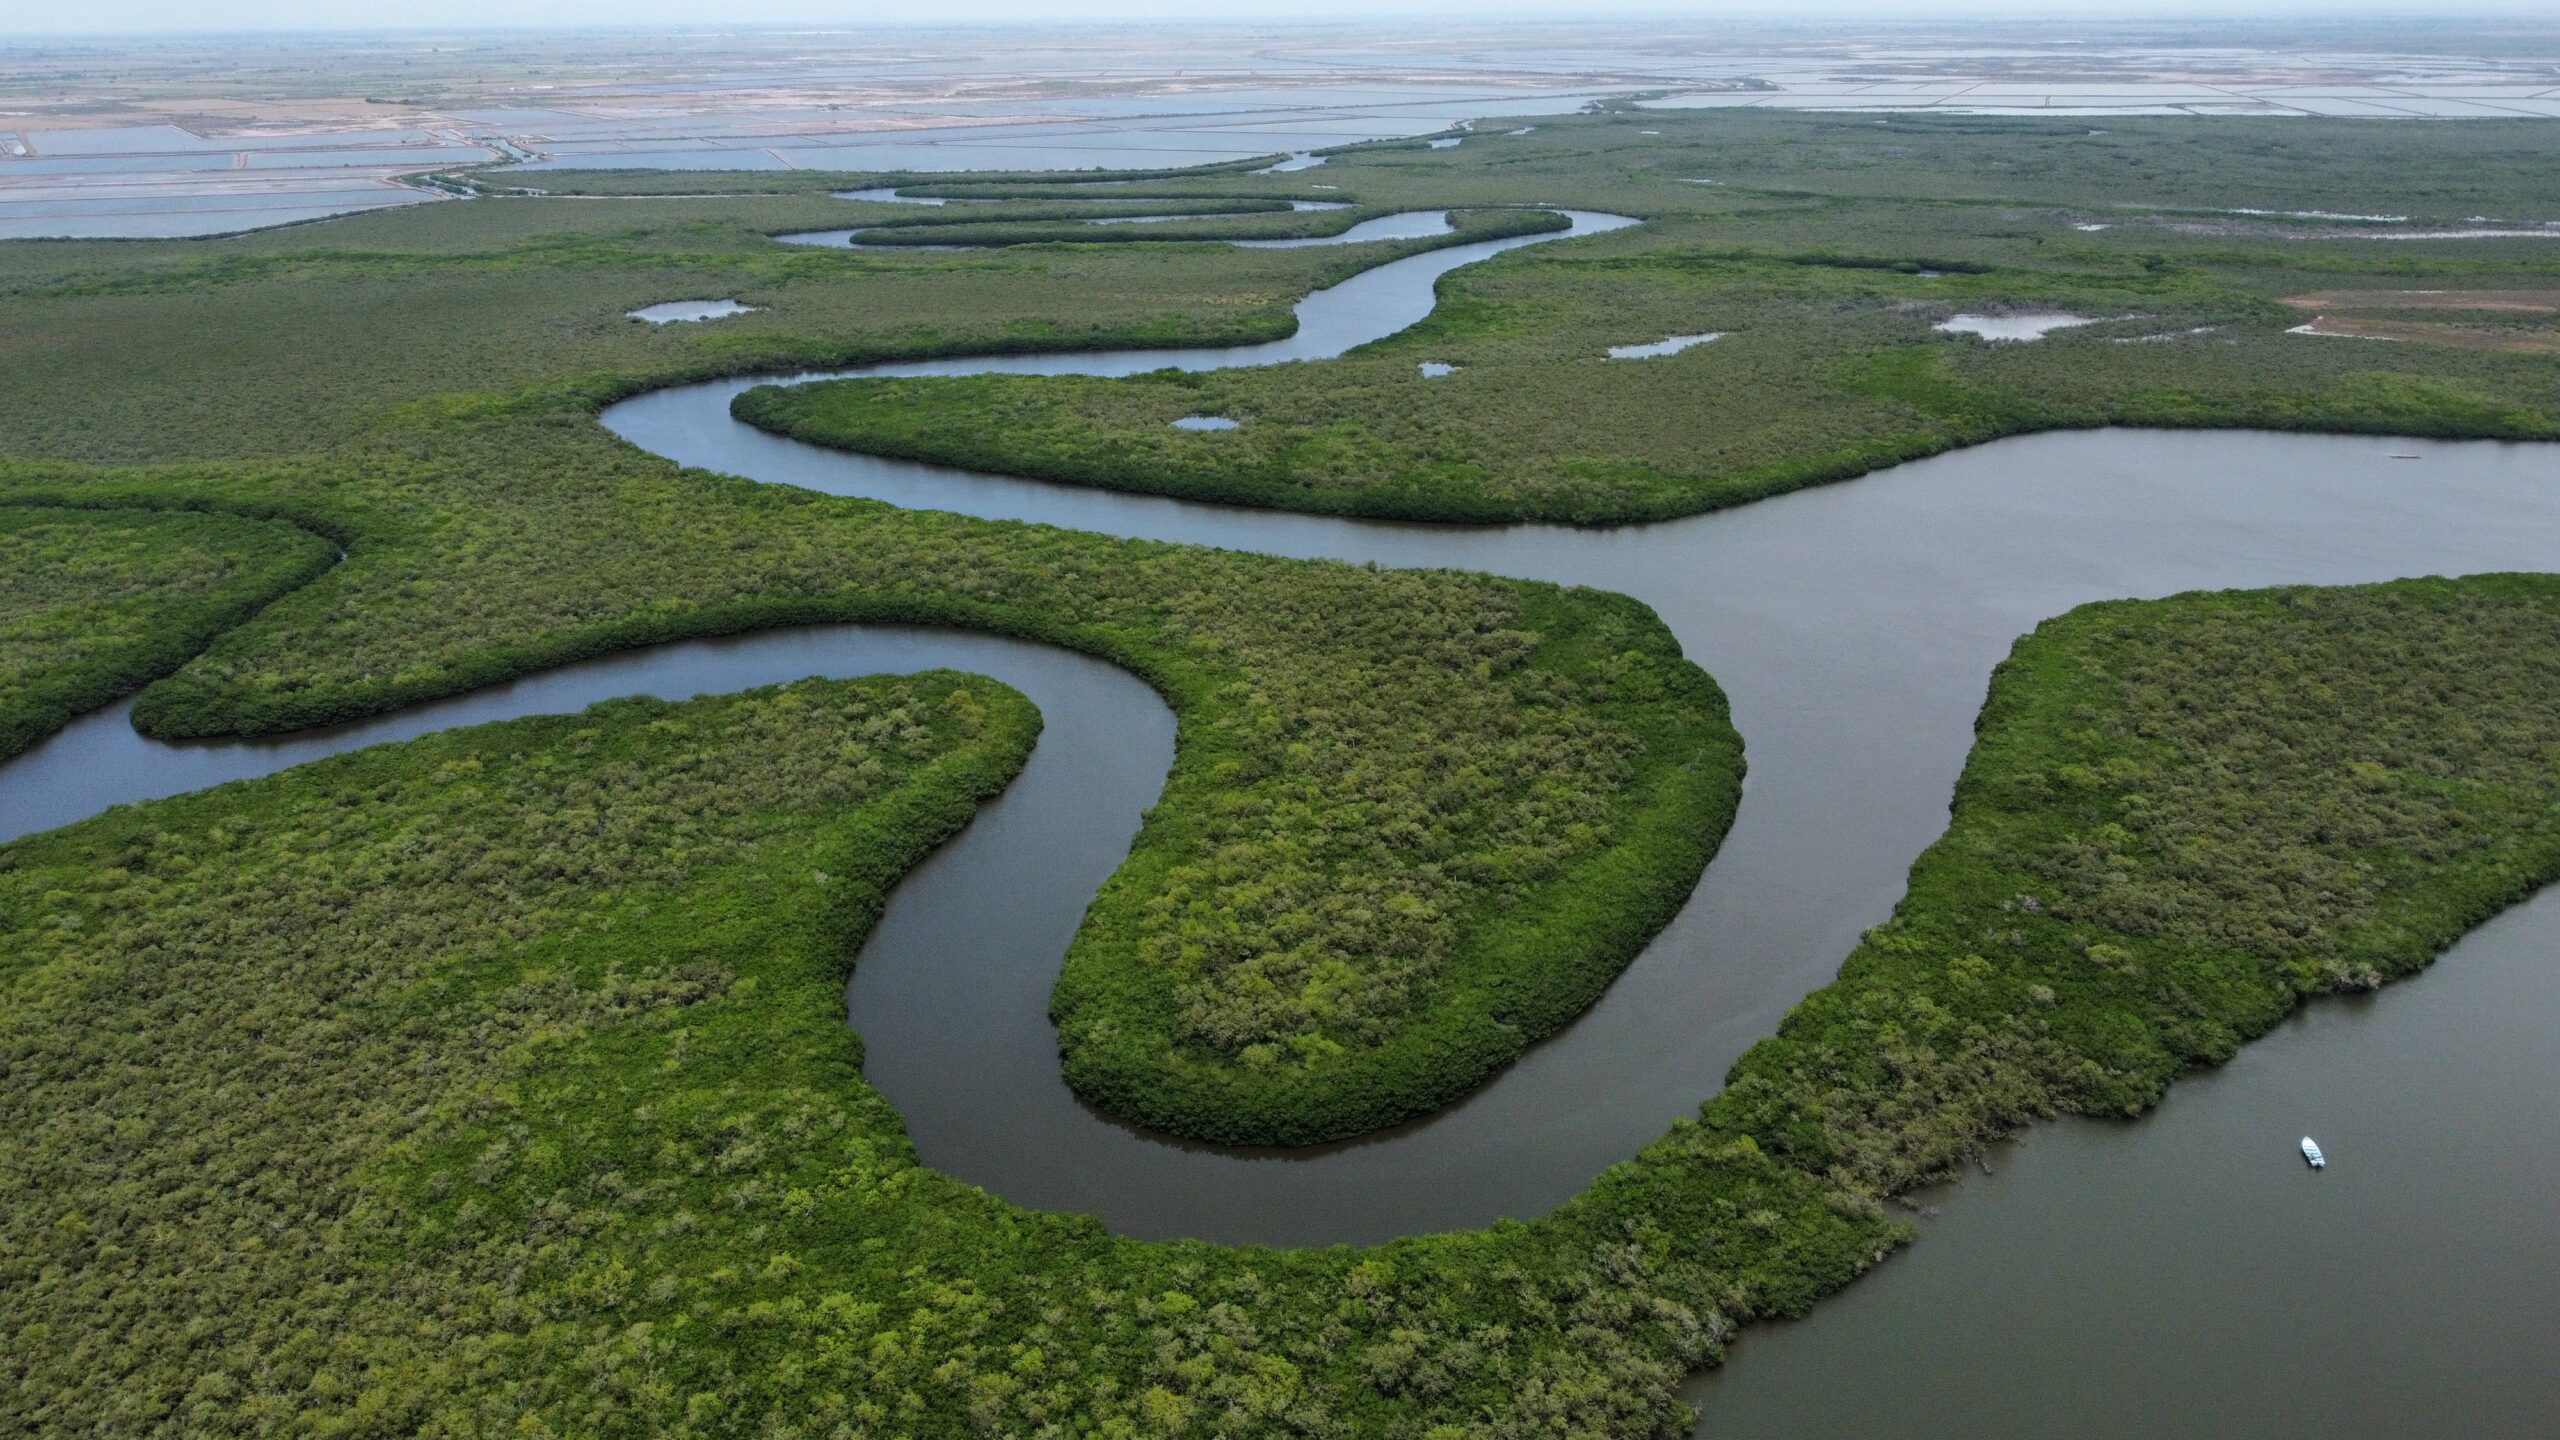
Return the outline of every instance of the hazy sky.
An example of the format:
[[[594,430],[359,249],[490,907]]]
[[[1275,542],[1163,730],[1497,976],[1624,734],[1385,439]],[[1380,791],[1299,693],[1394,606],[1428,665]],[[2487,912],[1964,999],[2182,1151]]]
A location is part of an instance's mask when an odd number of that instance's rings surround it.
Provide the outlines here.
[[[1852,16],[1909,21],[1942,18],[2216,18],[2422,15],[2439,8],[2418,0],[1901,0],[1483,0],[1047,0],[619,0],[124,0],[63,4],[8,0],[14,13],[0,27],[0,42],[31,34],[510,27],[807,25],[846,30],[867,25],[1091,20],[1222,21],[1393,19],[1437,15],[1455,18],[1550,19],[1674,16],[1697,21]],[[2548,0],[2458,0],[2454,8],[2469,14],[2547,14]]]

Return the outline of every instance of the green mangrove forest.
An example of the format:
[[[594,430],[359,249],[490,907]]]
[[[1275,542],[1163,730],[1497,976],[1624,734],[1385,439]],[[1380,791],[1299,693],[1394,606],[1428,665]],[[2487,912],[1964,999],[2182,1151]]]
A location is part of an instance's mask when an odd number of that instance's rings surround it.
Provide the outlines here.
[[[2513,576],[2097,604],[2042,626],[1998,674],[1948,835],[1915,865],[1911,894],[1700,1112],[1547,1219],[1360,1250],[1281,1251],[1117,1240],[1081,1217],[1021,1211],[915,1164],[895,1114],[867,1088],[837,999],[843,970],[887,883],[1013,773],[1038,725],[1018,696],[961,676],[807,684],[679,705],[640,701],[435,736],[123,811],[0,848],[0,926],[7,927],[5,1276],[13,1426],[255,1433],[288,1416],[353,1433],[1244,1433],[1651,1434],[1672,1421],[1671,1384],[1753,1316],[1796,1312],[1895,1242],[1875,1203],[2038,1114],[2136,1112],[2187,1065],[2224,1056],[2311,992],[2378,985],[2560,871],[2560,723],[2544,700],[2560,682],[2560,584]]]
[[[320,536],[287,525],[216,513],[133,510],[108,512],[0,505],[0,760],[19,753],[75,716],[130,693],[193,658],[214,637],[254,615],[264,604],[317,576],[336,556]]]
[[[2129,422],[2552,438],[2560,382],[2532,296],[2560,292],[2560,253],[2531,241],[2391,241],[2238,209],[2387,210],[2432,220],[2560,207],[2530,123],[1870,120],[1727,111],[1554,117],[1506,144],[1355,146],[1312,173],[1171,172],[1109,199],[1118,214],[1196,201],[1220,220],[1088,228],[1092,199],[1053,178],[573,173],[477,176],[480,197],[206,241],[0,243],[0,757],[121,694],[153,737],[265,736],[383,713],[646,643],[837,620],[957,625],[1070,647],[1140,675],[1178,718],[1173,772],[1065,956],[1052,1004],[1067,1081],[1109,1114],[1207,1141],[1293,1144],[1366,1134],[1450,1104],[1582,1012],[1680,907],[1737,812],[1745,764],[1722,694],[1641,603],[1590,589],[1155,543],[828,496],[673,466],[597,425],[604,404],[683,380],[936,355],[1237,343],[1286,335],[1298,298],[1399,254],[1554,225],[1543,206],[1610,210],[1646,223],[1452,272],[1426,323],[1340,360],[1209,374],[844,381],[746,394],[745,419],[819,442],[1074,482],[1303,510],[1441,520],[1629,521],[1716,508],[2020,431]],[[1800,1314],[1910,1237],[1886,1203],[2039,1116],[2136,1114],[2315,995],[2394,980],[2560,870],[2560,578],[2517,574],[2104,602],[2047,621],[1995,674],[1948,824],[1893,911],[1696,1112],[1549,1215],[1371,1246],[1291,1250],[1121,1238],[1090,1217],[1025,1209],[922,1165],[844,1020],[843,981],[892,884],[1018,773],[1041,725],[1018,693],[952,672],[797,684],[454,730],[107,813],[0,848],[0,1428],[19,1434],[1658,1437],[1687,1425],[1677,1386],[1753,1319]],[[1322,249],[1229,246],[1429,208],[1459,213],[1453,236]],[[2093,322],[2022,345],[1936,330],[1953,315],[2054,309]],[[633,307],[724,294],[758,309],[714,325],[641,325]],[[2422,333],[2393,344],[2290,332],[2357,307]],[[885,249],[780,245],[780,234],[889,225],[926,237]],[[831,192],[899,182],[954,199],[931,215]],[[1607,348],[1712,330],[1725,338],[1657,359],[1609,360]]]

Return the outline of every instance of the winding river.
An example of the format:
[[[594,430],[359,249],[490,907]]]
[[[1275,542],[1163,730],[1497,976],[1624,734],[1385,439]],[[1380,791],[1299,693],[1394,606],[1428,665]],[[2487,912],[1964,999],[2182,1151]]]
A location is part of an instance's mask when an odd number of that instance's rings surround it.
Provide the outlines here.
[[[1030,770],[961,836],[900,883],[849,988],[870,1076],[902,1110],[927,1161],[1023,1204],[1090,1211],[1123,1233],[1293,1245],[1368,1240],[1546,1212],[1712,1093],[1728,1065],[1891,909],[1911,859],[1939,832],[1990,668],[2036,621],[2092,599],[2287,582],[2332,583],[2560,564],[2560,489],[2550,448],[2268,434],[2104,431],[2016,439],[1720,514],[1627,529],[1421,527],[1228,509],[831,452],[761,433],[729,418],[743,379],[667,389],[615,405],[603,422],[634,444],[684,463],[839,494],[1135,536],[1394,565],[1457,566],[1635,593],[1729,692],[1752,764],[1741,817],[1684,911],[1589,1013],[1455,1107],[1392,1132],[1302,1152],[1218,1150],[1138,1132],[1080,1106],[1061,1082],[1044,1004],[1060,953],[1098,883],[1119,860],[1171,757],[1172,719],[1145,686],[1103,664],[1039,646],[950,631],[828,626],[632,651],[332,732],[253,744],[166,746],[134,737],[119,707],[89,717],[0,771],[0,837],[376,741],[639,691],[675,696],[799,677],[950,666],[991,674],[1029,693],[1049,723]],[[2560,1050],[2543,1037],[2559,996],[2560,897],[2546,895],[2467,938],[2439,969],[2371,1000],[2318,1003],[2222,1071],[2186,1082],[2143,1124],[2044,1126],[1946,1198],[1918,1246],[1796,1325],[1748,1333],[1725,1371],[1694,1383],[1718,1435],[2502,1434],[2548,1432],[2560,1410],[2546,1339],[2560,1329],[2560,1244],[2549,1221],[2560,1184]],[[1296,336],[1255,346],[933,361],[834,374],[1120,374],[1318,359],[1402,329],[1429,312],[1438,275],[1551,234],[1456,246],[1384,264],[1302,301]],[[2331,1146],[2332,1169],[2313,1177],[2289,1148],[2307,1130]],[[1576,213],[1571,236],[1633,222]]]
[[[1444,210],[1394,212],[1365,219],[1330,235],[1261,239],[1235,239],[1224,242],[1239,248],[1288,249],[1444,236],[1454,231]],[[781,243],[826,247],[927,253],[966,250],[975,246],[874,242],[861,237],[884,230],[930,234],[934,227],[909,224],[794,232],[774,236]],[[1250,219],[1258,216],[1217,213],[1173,213],[1113,216],[1068,223],[1099,225]],[[1291,210],[1303,212],[1349,208],[1346,202],[1291,201]],[[1002,218],[989,215],[988,223]]]

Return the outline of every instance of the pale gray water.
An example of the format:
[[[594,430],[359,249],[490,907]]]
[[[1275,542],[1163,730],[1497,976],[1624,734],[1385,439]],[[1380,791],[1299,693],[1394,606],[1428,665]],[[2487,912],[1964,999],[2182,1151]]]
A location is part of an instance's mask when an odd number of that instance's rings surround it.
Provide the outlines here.
[[[1400,1131],[1307,1152],[1226,1152],[1135,1133],[1079,1107],[1058,1077],[1044,999],[1066,936],[1163,772],[1164,712],[1102,666],[1053,651],[928,632],[899,654],[720,670],[709,657],[776,637],[669,647],[591,663],[667,666],[652,678],[594,672],[596,689],[530,693],[535,710],[643,688],[672,695],[830,669],[947,664],[988,671],[1034,694],[1057,737],[1135,729],[1138,764],[1111,742],[1054,769],[1069,779],[1007,794],[1005,825],[980,824],[898,888],[849,994],[873,1079],[900,1107],[929,1162],[1023,1203],[1095,1212],[1119,1231],[1291,1244],[1364,1239],[1543,1213],[1715,1090],[1726,1067],[1891,908],[1910,860],[1938,832],[1989,668],[2036,621],[2089,599],[2281,582],[2339,583],[2408,574],[2551,567],[2560,553],[2560,478],[2551,448],[2245,433],[2090,432],[2013,440],[1713,516],[1620,530],[1456,530],[1235,510],[840,454],[765,435],[728,418],[737,380],[662,391],[613,406],[604,423],[652,451],[772,482],[1115,533],[1401,565],[1451,565],[1607,587],[1644,597],[1730,693],[1753,766],[1739,822],[1685,910],[1588,1014],[1459,1105]],[[1800,1326],[1748,1334],[1730,1371],[1700,1386],[1718,1434],[2286,1434],[2402,1434],[2421,1412],[2433,1434],[2533,1434],[2556,1413],[2545,1342],[2560,1329],[2549,1220],[2560,1147],[2544,1098],[2560,1086],[2560,1049],[2540,1040],[2560,908],[2546,898],[2456,947],[2440,972],[2370,1001],[2320,1004],[2230,1069],[2183,1087],[2154,1122],[2042,1128],[1995,1182],[1960,1186],[1922,1244]],[[1430,309],[1432,281],[1455,265],[1549,237],[1517,237],[1407,257],[1308,298],[1293,339],[1254,346],[929,362],[861,373],[1131,373],[1313,358],[1401,329]],[[63,792],[47,825],[141,793],[166,793],[307,758],[282,747],[167,750],[130,739],[106,714],[6,768],[6,797]],[[477,695],[388,718],[378,739],[480,718]],[[2331,1145],[2332,1169],[2309,1178],[2289,1147],[2307,1129]],[[1045,687],[1044,665],[1088,677],[1083,688]],[[2358,1403],[2389,1375],[2400,1408]],[[176,758],[189,773],[131,777]]]
[[[2500,227],[2360,233],[2355,238],[2387,240],[2425,240],[2507,238],[2560,239],[2560,222],[2551,222],[2530,228]]]
[[[1711,343],[1724,337],[1725,332],[1706,332],[1694,334],[1671,336],[1656,342],[1613,346],[1608,348],[1607,354],[1610,359],[1640,359],[1672,355],[1701,344]]]
[[[1235,220],[1253,214],[1278,212],[1194,212],[1098,217],[1081,223],[1100,225],[1144,223],[1160,223],[1183,220]],[[1337,210],[1351,208],[1350,202],[1294,199],[1287,202],[1288,211],[1301,213]],[[1344,243],[1343,237],[1334,237],[1332,243]]]
[[[1232,218],[1223,214],[1214,216],[1205,214],[1160,213],[1152,214],[1097,217],[1077,222],[1090,225],[1136,224],[1158,224],[1181,220],[1192,220],[1212,218]]]
[[[1401,239],[1422,238],[1449,234],[1452,230],[1445,211],[1420,211],[1389,214],[1362,221],[1335,235],[1297,238],[1240,240],[1231,242],[1241,247],[1280,249]]]
[[[2135,1125],[2077,1122],[2037,1128],[1946,1197],[1916,1246],[1795,1324],[1744,1333],[1728,1367],[1690,1386],[1707,1434],[1736,1440],[1818,1436],[1937,1440],[2066,1435],[2083,1440],[2274,1440],[2278,1437],[2516,1437],[2560,1435],[2560,1379],[2548,1352],[2560,1320],[2552,1283],[2560,1274],[2560,1137],[2552,1117],[2553,1017],[2560,1014],[2560,892],[2550,891],[2477,931],[2433,970],[2378,995],[2312,1005],[2222,1069],[2182,1081],[2155,1115]],[[2291,1151],[2305,1130],[2319,1138],[2331,1163],[2315,1175]]]
[[[733,299],[691,300],[659,303],[626,312],[629,317],[655,324],[686,323],[700,322],[753,312],[757,307],[749,306]]]
[[[2038,341],[2054,331],[2096,323],[2090,318],[2058,312],[2024,312],[2005,314],[1958,314],[1931,327],[1939,332],[1975,335],[1989,341],[2019,343]]]
[[[1448,235],[1453,229],[1445,211],[1395,212],[1362,221],[1332,235],[1270,239],[1233,239],[1225,242],[1241,248],[1307,248]],[[861,238],[883,227],[867,227],[782,233],[772,238],[789,244],[866,249],[888,252],[944,252],[978,247],[874,242]],[[1099,218],[1081,224],[1150,223],[1183,220],[1248,220],[1255,215],[1170,213]],[[1307,211],[1349,208],[1347,202],[1292,201],[1292,210]],[[986,215],[984,223],[1040,223],[1038,216],[1012,216],[999,213]],[[893,227],[915,233],[912,227]]]
[[[1031,772],[1053,768],[1076,792],[1066,806],[1104,841],[1124,848],[1144,807],[1153,802],[1172,757],[1172,716],[1149,688],[1116,668],[1073,652],[976,632],[905,626],[821,625],[651,646],[559,667],[533,676],[347,725],[252,740],[167,743],[141,738],[129,726],[130,701],[93,711],[0,768],[0,842],[64,825],[114,805],[186,793],[267,774],[346,751],[494,720],[573,711],[606,699],[643,693],[671,699],[728,692],[818,675],[838,677],[953,667],[1001,679],[1039,702],[1046,723]],[[1038,808],[1019,780],[1001,802],[1014,810]],[[980,835],[975,825],[940,854],[950,856]],[[1117,858],[1115,851],[1075,903],[1076,911]],[[1067,751],[1079,757],[1070,764],[1053,763]]]
[[[848,191],[830,192],[838,199],[887,203],[903,203],[934,207],[946,205],[948,200],[942,197],[903,195],[896,186],[883,186]]]

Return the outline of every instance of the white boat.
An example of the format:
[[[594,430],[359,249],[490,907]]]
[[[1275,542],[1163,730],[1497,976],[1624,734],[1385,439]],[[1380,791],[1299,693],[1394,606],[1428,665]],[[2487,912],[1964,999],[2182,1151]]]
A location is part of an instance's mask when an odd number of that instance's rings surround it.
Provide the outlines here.
[[[2325,1157],[2319,1145],[2311,1137],[2305,1136],[2300,1143],[2300,1149],[2309,1166],[2314,1169],[2325,1169]]]

